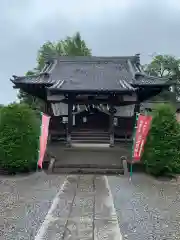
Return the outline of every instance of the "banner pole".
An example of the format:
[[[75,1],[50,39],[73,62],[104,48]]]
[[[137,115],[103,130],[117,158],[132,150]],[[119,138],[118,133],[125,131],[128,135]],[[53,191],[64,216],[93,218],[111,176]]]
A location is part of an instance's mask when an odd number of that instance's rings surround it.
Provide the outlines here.
[[[134,149],[135,139],[136,135],[137,123],[139,117],[139,113],[134,113],[136,114],[134,127],[133,134],[133,140],[132,151],[132,155],[130,169],[130,174],[129,181],[133,180],[132,179],[133,169],[133,155]]]

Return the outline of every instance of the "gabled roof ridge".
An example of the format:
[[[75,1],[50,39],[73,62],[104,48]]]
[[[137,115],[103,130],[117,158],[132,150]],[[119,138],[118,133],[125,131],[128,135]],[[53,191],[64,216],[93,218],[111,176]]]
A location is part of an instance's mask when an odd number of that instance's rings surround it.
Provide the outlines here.
[[[58,60],[60,62],[92,62],[100,62],[98,61],[107,62],[111,62],[125,61],[129,60],[135,63],[138,62],[139,58],[140,57],[136,54],[137,55],[125,56],[59,56],[54,57],[53,60]],[[52,61],[52,57],[51,59],[48,59],[50,60]],[[46,61],[49,62],[48,60]]]

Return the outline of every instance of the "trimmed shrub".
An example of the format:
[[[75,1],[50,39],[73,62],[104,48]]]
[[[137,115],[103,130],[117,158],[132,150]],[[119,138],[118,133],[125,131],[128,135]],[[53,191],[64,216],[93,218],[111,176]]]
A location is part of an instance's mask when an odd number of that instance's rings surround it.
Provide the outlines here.
[[[180,173],[180,124],[176,121],[175,110],[170,104],[159,104],[155,109],[153,113],[153,118],[150,132],[147,138],[147,141],[145,145],[144,152],[142,158],[143,163],[145,164],[145,168],[147,172],[156,176],[165,175],[170,175],[174,173]]]
[[[11,173],[29,172],[36,169],[38,154],[39,145],[40,123],[34,111],[24,104],[10,104],[10,105],[3,107],[0,112],[0,168]]]

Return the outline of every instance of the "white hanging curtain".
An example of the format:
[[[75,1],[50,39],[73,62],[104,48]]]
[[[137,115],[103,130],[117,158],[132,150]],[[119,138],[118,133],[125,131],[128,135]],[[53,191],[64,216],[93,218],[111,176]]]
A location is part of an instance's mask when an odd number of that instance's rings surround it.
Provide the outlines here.
[[[68,105],[64,103],[53,103],[55,104],[51,104],[53,112],[54,115],[57,116],[64,115],[68,115]]]

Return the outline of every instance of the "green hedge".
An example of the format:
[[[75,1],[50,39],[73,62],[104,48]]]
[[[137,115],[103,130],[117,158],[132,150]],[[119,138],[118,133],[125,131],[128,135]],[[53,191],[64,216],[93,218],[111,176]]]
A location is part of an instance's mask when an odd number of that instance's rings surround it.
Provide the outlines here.
[[[33,170],[36,168],[37,162],[39,145],[40,123],[36,113],[26,105],[22,104],[10,104],[10,105],[3,107],[0,112],[0,168],[5,170],[11,173],[28,172]]]
[[[147,172],[157,176],[164,175],[170,175],[173,173],[180,173],[180,124],[176,121],[175,110],[172,105],[166,104],[159,104],[155,109],[153,113],[153,118],[150,132],[148,136],[147,141],[145,145],[144,152],[142,158],[144,164]]]

